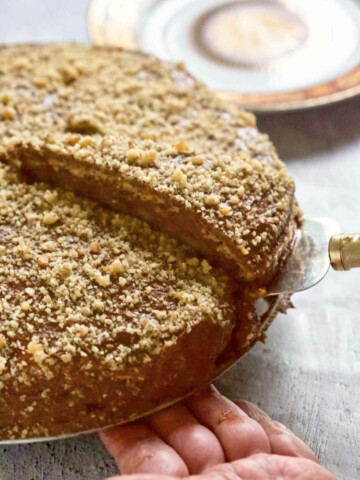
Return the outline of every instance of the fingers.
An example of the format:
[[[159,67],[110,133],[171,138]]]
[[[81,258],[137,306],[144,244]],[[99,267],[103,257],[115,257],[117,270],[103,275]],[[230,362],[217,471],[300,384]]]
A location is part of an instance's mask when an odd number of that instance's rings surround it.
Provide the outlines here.
[[[176,477],[170,477],[166,475],[146,474],[136,474],[134,475],[127,475],[123,476],[123,475],[109,478],[106,480],[176,480]]]
[[[271,419],[268,415],[255,405],[249,402],[242,400],[235,402],[247,415],[259,423],[266,433],[270,443],[272,453],[282,455],[306,458],[313,461],[318,462],[318,460],[314,454],[307,445],[284,426],[281,424]]]
[[[202,475],[198,476],[196,480],[225,480],[229,479],[236,480],[271,480],[275,479],[292,480],[336,480],[336,477],[319,465],[307,459],[265,454],[257,454],[249,457],[229,463],[216,466],[209,469]],[[135,479],[138,480],[146,480],[144,479]]]
[[[337,480],[332,474],[316,463],[308,459],[302,458],[293,458],[288,456],[284,456],[263,454],[259,454],[245,459],[236,461],[231,464],[234,474],[234,478],[239,477],[239,480],[253,480],[276,479],[280,478],[288,480]],[[219,480],[225,480],[219,476]],[[214,480],[209,477],[209,479]]]
[[[234,462],[213,467],[197,478],[199,480],[224,480],[228,479],[239,480],[270,480],[274,479],[293,480],[337,480],[332,474],[319,465],[307,459],[265,454],[258,454]]]
[[[286,479],[319,480],[333,480],[335,477],[315,463],[317,459],[308,447],[299,439],[282,425],[274,421],[255,405],[245,401],[232,402],[224,397],[213,387],[209,387],[203,393],[188,400],[187,407],[180,405],[169,408],[150,417],[147,421],[147,425],[140,423],[115,428],[104,431],[100,435],[105,445],[113,456],[123,474],[134,474],[130,480],[171,480],[191,474],[200,480],[223,480],[227,478],[246,480],[273,478],[286,474]],[[224,463],[225,458],[233,463]],[[271,451],[275,455],[268,455]],[[205,472],[205,476],[200,473]]]
[[[148,426],[138,423],[136,424],[126,425],[105,430],[100,433],[100,437],[106,447],[115,460],[122,474],[129,474],[152,473],[159,475],[163,475],[181,477],[188,475],[188,470],[184,462],[176,452],[159,438],[155,434]]]
[[[210,430],[199,423],[184,405],[180,405],[171,407],[150,417],[149,424],[156,433],[179,454],[186,464],[190,474],[197,474],[210,467],[225,462],[224,454],[220,443],[216,437]]]
[[[269,441],[264,431],[256,421],[250,418],[235,404],[221,395],[213,386],[207,388],[205,392],[188,400],[187,405],[196,418],[203,424],[212,430],[220,441],[224,452],[227,459],[231,461],[261,452],[270,453],[270,446]]]
[[[193,476],[188,479],[199,480],[268,480],[278,479],[289,480],[336,480],[336,477],[319,465],[307,459],[265,454],[258,454],[247,458],[224,464],[212,467],[202,474],[198,476]],[[154,475],[136,475],[130,476],[115,477],[107,480],[177,480],[173,477]]]

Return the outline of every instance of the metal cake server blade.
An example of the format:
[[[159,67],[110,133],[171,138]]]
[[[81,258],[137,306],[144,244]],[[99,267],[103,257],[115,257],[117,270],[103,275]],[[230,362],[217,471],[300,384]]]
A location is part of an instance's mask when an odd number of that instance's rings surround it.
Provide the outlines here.
[[[325,218],[314,218],[306,220],[302,228],[298,230],[293,249],[283,268],[277,278],[270,287],[268,296],[275,295],[300,292],[308,289],[314,286],[322,280],[326,275],[331,265],[335,270],[342,271],[360,267],[360,234],[340,234],[340,227],[335,221]]]

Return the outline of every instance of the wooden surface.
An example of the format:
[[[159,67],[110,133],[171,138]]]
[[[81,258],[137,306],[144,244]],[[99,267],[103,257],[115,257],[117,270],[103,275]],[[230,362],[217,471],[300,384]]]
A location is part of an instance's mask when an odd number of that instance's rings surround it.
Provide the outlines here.
[[[279,316],[270,329],[266,345],[259,344],[218,382],[220,389],[231,398],[242,397],[256,402],[272,416],[285,424],[308,443],[320,458],[321,462],[343,480],[357,480],[360,475],[360,270],[347,273],[331,273],[318,287],[294,297],[295,309],[286,316]],[[314,111],[260,116],[259,127],[269,133],[296,180],[298,199],[307,216],[329,216],[340,223],[344,231],[360,231],[360,99]],[[118,472],[113,462],[94,436],[80,439],[0,448],[0,480],[101,480]],[[0,42],[29,41],[55,41],[68,40],[87,41],[86,18],[87,1],[1,0],[2,12],[0,19]]]

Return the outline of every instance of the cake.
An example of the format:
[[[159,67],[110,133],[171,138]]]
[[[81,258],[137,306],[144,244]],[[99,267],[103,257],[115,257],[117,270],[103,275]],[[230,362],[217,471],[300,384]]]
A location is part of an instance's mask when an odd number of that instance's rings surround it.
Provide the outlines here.
[[[286,296],[271,300],[272,312],[259,313],[258,304],[289,254],[301,216],[294,195],[294,184],[268,138],[257,130],[253,116],[225,104],[186,71],[182,64],[173,65],[139,52],[70,44],[66,45],[18,45],[0,49],[0,440],[47,438],[90,430],[132,420],[189,394],[212,379],[264,337],[264,331],[272,316],[290,306]]]
[[[174,65],[139,52],[68,44],[64,45],[22,45],[0,48],[0,156],[7,161],[15,163],[34,178],[63,186],[113,209],[137,216],[193,247],[213,264],[219,264],[234,276],[259,285],[266,285],[274,276],[289,252],[299,220],[299,213],[294,197],[294,183],[268,138],[256,129],[254,116],[225,104],[186,71],[183,64]]]
[[[0,165],[0,440],[22,439],[62,435],[98,428],[128,420],[191,392],[211,379],[226,366],[243,353],[261,336],[262,324],[253,307],[254,296],[236,286],[223,271],[211,267],[207,261],[193,255],[190,249],[167,235],[154,230],[143,221],[102,208],[88,199],[76,197],[73,193],[41,184],[28,184],[8,167]]]

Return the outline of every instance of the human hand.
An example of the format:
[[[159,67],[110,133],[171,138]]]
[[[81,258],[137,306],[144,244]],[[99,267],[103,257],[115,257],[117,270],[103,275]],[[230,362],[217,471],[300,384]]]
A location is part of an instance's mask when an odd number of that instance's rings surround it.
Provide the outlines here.
[[[211,386],[200,394],[192,397],[183,404],[177,405],[155,414],[141,422],[112,428],[101,432],[100,436],[109,452],[113,455],[120,470],[124,476],[111,478],[113,480],[175,480],[180,477],[197,480],[336,480],[334,476],[319,465],[317,459],[308,447],[284,426],[273,420],[256,406],[246,401],[231,402]]]

